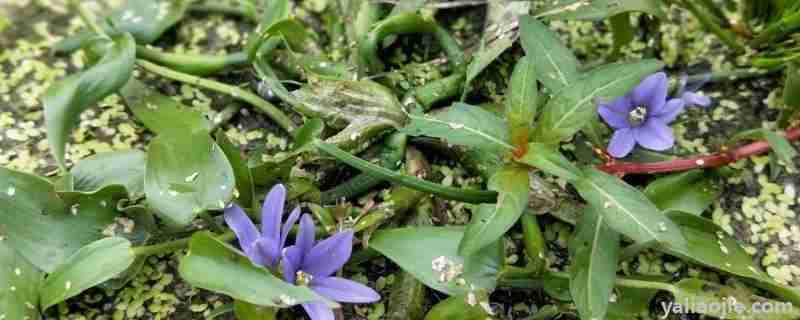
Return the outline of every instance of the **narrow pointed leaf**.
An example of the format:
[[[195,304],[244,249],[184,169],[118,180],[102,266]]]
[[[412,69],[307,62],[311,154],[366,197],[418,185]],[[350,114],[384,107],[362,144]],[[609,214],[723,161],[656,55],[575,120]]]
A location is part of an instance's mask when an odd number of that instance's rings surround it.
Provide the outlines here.
[[[583,178],[573,184],[583,198],[605,217],[604,221],[614,230],[632,239],[638,243],[644,243],[655,241],[663,244],[681,248],[686,248],[686,241],[677,225],[667,217],[640,191],[617,178],[595,169],[584,169]]]
[[[529,132],[533,125],[533,120],[536,114],[537,108],[538,87],[536,79],[536,66],[533,58],[526,56],[518,61],[513,71],[508,90],[505,109],[506,113],[506,118],[509,124],[511,141],[517,146],[523,145],[527,143],[530,135]]]
[[[516,222],[527,206],[528,202],[529,178],[528,169],[523,167],[511,165],[492,175],[488,184],[489,189],[498,192],[497,202],[493,204],[480,204],[465,231],[464,236],[459,245],[459,253],[464,256],[468,256],[498,241]]]
[[[605,222],[606,217],[590,206],[585,210],[577,229],[576,233],[569,246],[573,260],[570,266],[570,292],[582,319],[604,319],[608,310],[610,297],[614,288],[616,278],[617,262],[620,238],[618,233],[607,226]]]
[[[127,33],[113,37],[109,48],[98,62],[87,69],[74,74],[56,82],[47,89],[42,98],[48,140],[54,157],[62,168],[66,166],[64,158],[65,146],[73,128],[82,112],[118,89],[126,83],[132,74],[135,58],[135,43],[133,37]]]
[[[79,250],[63,263],[58,266],[45,280],[41,289],[41,308],[46,309],[73,296],[77,295],[85,290],[112,278],[126,270],[135,261],[135,256],[132,250],[130,242],[124,238],[114,237],[99,240],[85,246]]]
[[[535,16],[550,19],[573,20],[599,20],[626,12],[642,12],[650,14],[660,18],[666,17],[666,13],[663,7],[664,5],[661,0],[593,0],[589,1],[585,0],[559,0],[536,11]]]
[[[663,64],[656,60],[643,60],[638,62],[609,64],[592,70],[556,94],[545,106],[534,134],[534,141],[552,144],[569,139],[582,128],[597,116],[597,101],[608,101],[624,95],[640,83],[643,78],[662,68]]]
[[[497,274],[501,267],[503,257],[500,241],[468,257],[464,257],[458,254],[458,244],[463,236],[463,231],[458,228],[442,227],[417,227],[385,230],[377,231],[372,237],[369,243],[370,247],[380,252],[432,289],[451,295],[464,295],[470,291],[470,285],[477,289],[493,290],[496,284]],[[455,277],[450,279],[433,268],[434,260],[441,262],[452,262],[451,266],[458,268],[463,268],[463,273],[454,273]],[[459,278],[464,278],[464,283],[460,284]]]
[[[545,172],[565,179],[568,181],[575,181],[580,179],[581,170],[577,167],[569,160],[562,155],[554,146],[550,146],[539,143],[529,143],[526,152],[523,156],[515,160],[541,170]]]
[[[411,122],[400,131],[415,136],[427,136],[441,138],[450,143],[469,147],[491,152],[507,152],[513,149],[508,137],[508,125],[501,119],[489,112],[478,107],[462,103],[457,103],[441,112],[434,115],[409,114]]]
[[[552,93],[558,92],[563,88],[572,84],[579,78],[579,62],[570,49],[563,44],[556,33],[552,31],[546,26],[531,16],[520,16],[521,42],[527,56],[533,59],[533,64],[537,67],[536,78]]]

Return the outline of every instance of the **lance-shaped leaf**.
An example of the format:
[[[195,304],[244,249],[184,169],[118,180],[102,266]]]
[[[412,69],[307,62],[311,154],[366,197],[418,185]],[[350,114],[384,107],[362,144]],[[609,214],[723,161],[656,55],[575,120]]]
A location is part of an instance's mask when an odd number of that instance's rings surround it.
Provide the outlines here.
[[[569,246],[572,259],[569,271],[570,275],[570,292],[582,319],[604,319],[608,310],[610,297],[614,288],[616,277],[617,261],[620,237],[618,233],[607,226],[605,222],[606,216],[602,215],[591,206],[587,206],[582,216],[574,237]]]
[[[531,6],[531,2],[519,1],[491,1],[487,3],[487,10],[486,27],[483,32],[481,47],[473,56],[467,68],[466,81],[467,86],[479,74],[507,49],[511,47],[519,36],[519,17],[529,12]]]
[[[575,181],[580,179],[581,170],[573,164],[558,151],[555,146],[551,146],[538,143],[531,143],[527,145],[527,152],[521,157],[515,160],[539,169],[545,172],[565,179],[569,181]]]
[[[693,170],[685,172],[673,174],[659,178],[649,183],[644,192],[653,203],[663,211],[676,210],[695,214],[699,215],[709,207],[720,194],[720,188],[716,183],[701,170]]]
[[[557,35],[546,26],[534,18],[529,16],[520,17],[521,42],[527,56],[533,59],[533,63],[537,69],[536,76],[539,81],[552,93],[557,93],[563,88],[572,84],[579,78],[579,62],[572,52],[561,42]]]
[[[23,256],[40,269],[46,272],[51,272],[68,257],[84,245],[102,237],[101,232],[106,226],[112,223],[115,216],[112,199],[99,195],[80,196],[74,204],[69,205],[59,198],[50,182],[36,176],[3,168],[0,168],[0,236]]]
[[[232,197],[235,181],[233,169],[222,151],[206,132],[186,132],[182,130],[173,130],[162,133],[152,140],[148,149],[147,168],[145,179],[145,191],[148,203],[167,223],[179,226],[187,225],[199,214],[210,209],[221,210]]]
[[[500,153],[512,150],[513,146],[509,144],[508,131],[508,125],[501,119],[490,112],[479,107],[461,103],[457,103],[433,115],[410,114],[411,122],[400,131],[415,136],[427,136],[441,138],[450,143],[478,149],[488,152]]]
[[[138,120],[147,128],[155,133],[159,133],[177,127],[187,128],[187,130],[201,130],[210,131],[211,125],[201,112],[187,107],[175,100],[145,85],[139,80],[132,78],[127,84],[120,89],[120,93],[124,100],[127,106]]]
[[[76,252],[62,264],[57,267],[45,280],[41,289],[41,308],[46,309],[73,296],[77,295],[85,290],[112,278],[126,270],[135,261],[135,255],[128,240],[118,237],[112,237],[99,240],[85,246]]]
[[[550,5],[539,9],[534,16],[550,19],[575,20],[601,20],[625,12],[642,12],[650,14],[660,18],[666,17],[666,13],[663,7],[664,5],[661,0],[556,0]]]
[[[73,182],[72,191],[90,193],[94,193],[106,187],[116,185],[124,187],[129,198],[138,198],[144,195],[144,184],[145,164],[146,154],[139,150],[122,150],[112,152],[100,153],[78,161],[71,169],[70,172]]]
[[[783,94],[783,101],[785,108],[781,113],[778,123],[781,128],[786,127],[793,118],[800,113],[800,62],[794,61],[788,63],[785,73],[786,79],[784,83]]]
[[[800,309],[787,302],[783,302],[769,299],[756,295],[746,288],[741,287],[737,288],[730,287],[694,278],[688,278],[682,280],[673,286],[672,293],[675,299],[673,303],[665,306],[672,311],[694,312],[722,319],[745,320],[764,320],[797,319],[800,315]]]
[[[181,277],[193,286],[228,295],[235,299],[260,306],[281,307],[287,307],[309,301],[323,301],[334,307],[339,305],[316,294],[307,287],[292,285],[276,277],[268,270],[252,263],[244,254],[206,232],[197,232],[191,238],[187,255],[181,258],[179,269]]]
[[[463,256],[469,256],[482,249],[498,241],[516,222],[528,204],[529,173],[527,168],[514,165],[509,165],[492,176],[488,183],[488,188],[498,192],[497,202],[493,204],[483,204],[479,205],[464,233],[464,236],[459,245],[459,253]]]
[[[506,117],[509,124],[511,141],[518,147],[523,146],[527,143],[530,135],[529,131],[533,125],[533,120],[536,114],[537,106],[538,88],[536,78],[536,66],[533,58],[526,56],[518,61],[513,71],[508,90],[505,107]]]
[[[638,62],[609,64],[592,70],[573,83],[556,94],[545,106],[534,134],[534,141],[546,143],[554,143],[570,139],[574,134],[589,123],[593,118],[597,117],[597,101],[608,101],[624,95],[637,85],[645,77],[662,68],[663,64],[656,60],[643,60]]]
[[[468,293],[471,287],[476,290],[481,289],[492,291],[496,284],[497,274],[501,268],[503,256],[500,241],[468,257],[464,257],[458,254],[458,245],[463,236],[463,232],[460,228],[440,227],[417,227],[385,230],[378,231],[372,237],[369,243],[370,247],[378,251],[399,265],[402,269],[411,274],[432,289],[451,295],[464,295]]]
[[[12,248],[8,242],[4,241],[0,241],[0,283],[3,283],[0,287],[0,318],[9,319],[40,319],[39,308],[39,288],[44,274]]]
[[[115,29],[131,33],[138,43],[143,44],[147,44],[156,40],[167,30],[173,26],[182,19],[191,1],[187,0],[127,0],[123,5],[114,10],[110,18]]]
[[[127,33],[112,37],[113,41],[109,48],[98,62],[87,69],[69,76],[56,82],[47,89],[42,98],[44,109],[44,114],[47,130],[48,141],[54,157],[62,168],[66,167],[64,156],[67,139],[83,111],[115,91],[125,84],[132,74],[135,58],[135,43],[133,37]]]
[[[584,169],[583,178],[573,184],[580,194],[589,204],[593,206],[605,217],[604,221],[614,230],[632,239],[638,243],[656,242],[680,248],[686,248],[686,242],[679,228],[654,205],[647,198],[642,192],[626,183],[618,178],[592,168]]]

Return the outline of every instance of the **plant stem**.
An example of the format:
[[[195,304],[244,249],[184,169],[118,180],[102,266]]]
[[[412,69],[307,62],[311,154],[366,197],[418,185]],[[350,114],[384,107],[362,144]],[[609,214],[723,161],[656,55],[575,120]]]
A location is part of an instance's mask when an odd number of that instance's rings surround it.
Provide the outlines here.
[[[694,0],[686,0],[680,2],[683,6],[693,14],[703,26],[716,35],[723,42],[730,47],[739,52],[744,51],[745,47],[740,42],[734,33],[729,30],[725,29],[719,24],[714,21],[716,17],[707,12],[704,8],[698,7]]]
[[[687,83],[700,82],[700,81],[719,82],[739,80],[759,77],[778,72],[784,69],[783,65],[769,69],[749,68],[739,68],[725,71],[691,75],[686,78]]]
[[[168,253],[187,248],[191,237],[188,237],[153,245],[143,246],[136,247],[132,249],[135,255],[140,256],[147,256]],[[223,241],[228,241],[233,239],[235,235],[231,230],[218,235],[217,238]]]
[[[137,64],[144,69],[155,74],[174,80],[197,86],[221,93],[229,95],[235,98],[246,102],[256,107],[265,113],[270,117],[282,128],[291,134],[297,128],[287,115],[270,103],[258,96],[248,91],[242,89],[238,87],[176,71],[141,59],[137,59]]]
[[[698,168],[714,168],[726,165],[751,156],[762,154],[771,150],[769,143],[765,140],[760,140],[740,147],[731,151],[722,151],[713,155],[700,156],[664,161],[644,163],[624,162],[619,162],[612,160],[603,165],[598,166],[598,169],[607,173],[622,176],[629,174],[649,174],[673,172],[685,171]],[[800,127],[794,127],[789,129],[784,133],[786,138],[790,141],[800,139]]]
[[[96,22],[93,15],[81,5],[81,0],[71,0],[70,3],[77,10],[80,17],[85,24],[94,32],[99,35],[103,35],[108,36],[105,32]]]
[[[249,62],[246,52],[237,52],[229,54],[219,55],[193,54],[185,54],[164,52],[140,45],[137,48],[137,57],[151,61],[170,68],[176,71],[182,72],[198,76],[204,76],[213,74],[233,67],[246,66]]]

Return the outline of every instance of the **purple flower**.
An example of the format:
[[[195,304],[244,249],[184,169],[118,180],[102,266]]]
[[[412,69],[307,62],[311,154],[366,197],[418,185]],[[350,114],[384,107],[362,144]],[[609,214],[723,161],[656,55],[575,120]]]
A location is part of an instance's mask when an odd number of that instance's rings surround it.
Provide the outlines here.
[[[673,121],[686,105],[697,105],[706,106],[710,104],[709,98],[691,92],[685,92],[681,98],[667,100],[668,81],[665,73],[659,72],[645,78],[639,85],[626,95],[618,98],[607,104],[600,104],[598,112],[607,124],[615,130],[608,147],[608,152],[613,156],[619,158],[626,156],[631,152],[637,143],[647,149],[662,151],[670,148],[674,145],[675,139],[672,131],[668,124]]]
[[[289,232],[300,216],[300,208],[296,207],[291,213],[285,224],[281,227],[281,221],[286,194],[286,190],[283,185],[279,184],[273,187],[265,198],[262,208],[262,227],[260,233],[241,207],[234,205],[225,209],[224,214],[224,219],[237,236],[241,248],[254,264],[270,268],[277,266]]]
[[[348,261],[351,255],[353,232],[349,231],[340,232],[315,244],[315,227],[313,221],[309,215],[303,215],[300,221],[300,225],[295,244],[285,249],[282,263],[284,279],[290,283],[308,287],[319,295],[338,302],[351,303],[368,303],[380,300],[380,295],[370,288],[356,282],[342,278],[331,276]],[[309,302],[301,304],[312,320],[334,320],[335,318],[332,310],[324,302]]]

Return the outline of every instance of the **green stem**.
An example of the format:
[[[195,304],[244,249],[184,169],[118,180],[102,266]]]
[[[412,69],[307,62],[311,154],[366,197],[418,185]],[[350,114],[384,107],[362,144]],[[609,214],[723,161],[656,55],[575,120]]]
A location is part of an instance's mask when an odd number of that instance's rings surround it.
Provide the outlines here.
[[[457,95],[461,89],[465,79],[465,74],[461,72],[458,72],[449,76],[433,81],[415,89],[407,94],[403,101],[405,104],[410,99],[414,99],[425,111],[429,110],[433,105],[441,101],[448,99]]]
[[[547,249],[543,235],[536,216],[531,212],[524,212],[520,220],[523,230],[523,241],[526,253],[529,259],[528,265],[533,269],[537,271],[545,270],[546,262],[545,258]]]
[[[697,82],[701,81],[718,82],[730,81],[754,78],[759,77],[778,72],[784,69],[783,65],[769,69],[747,68],[741,68],[718,72],[714,72],[709,75],[705,74],[692,75],[686,78],[687,83]]]
[[[795,12],[783,18],[769,26],[761,32],[752,40],[751,44],[756,47],[764,46],[773,42],[779,37],[791,32],[800,26],[800,12]]]
[[[167,78],[214,91],[225,94],[246,102],[258,108],[269,116],[282,128],[290,133],[294,131],[296,127],[289,117],[279,109],[270,103],[258,96],[250,92],[234,86],[211,80],[172,70],[142,59],[137,59],[137,64],[144,69],[148,71]]]
[[[702,8],[698,7],[694,0],[681,1],[681,4],[694,15],[703,26],[716,35],[720,40],[733,49],[740,52],[745,50],[745,48],[740,42],[734,33],[729,30],[725,29],[719,24],[714,21],[715,17]]]
[[[497,193],[493,191],[455,188],[441,185],[386,169],[354,156],[347,152],[333,145],[318,141],[313,143],[320,150],[355,168],[382,178],[394,183],[399,184],[417,190],[434,194],[446,199],[472,203],[495,203],[497,198]]]
[[[526,278],[524,275],[524,269],[515,267],[516,270],[507,271],[503,270],[498,280],[498,286],[530,289],[541,287],[543,281],[546,277],[566,279],[570,279],[570,274],[565,272],[550,271],[541,276],[532,275]],[[676,287],[668,283],[656,282],[617,277],[615,280],[615,286],[621,287],[660,290],[671,292],[676,292]]]
[[[148,256],[169,253],[186,248],[187,248],[191,237],[179,239],[154,245],[142,246],[136,247],[132,249],[135,255],[140,256]],[[226,232],[218,235],[217,238],[223,241],[228,241],[235,238],[235,234],[231,231]]]
[[[96,34],[101,35],[108,36],[105,32],[96,22],[94,17],[86,8],[82,6],[80,0],[71,0],[69,3],[74,6],[83,22]]]
[[[249,63],[246,52],[238,52],[230,54],[218,55],[192,54],[169,53],[156,50],[146,46],[139,45],[137,48],[137,57],[165,66],[177,71],[199,76],[205,76],[217,73],[230,68],[244,66]]]

